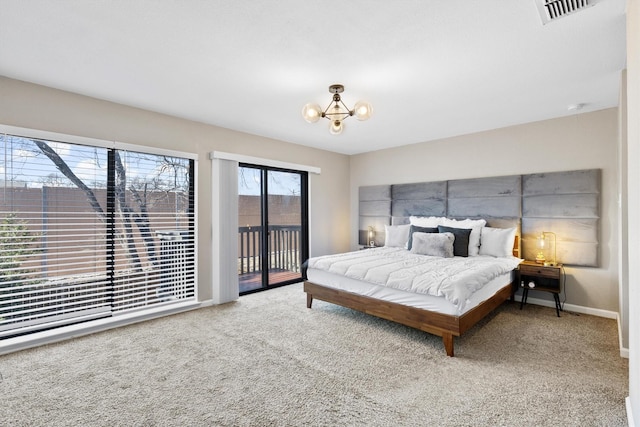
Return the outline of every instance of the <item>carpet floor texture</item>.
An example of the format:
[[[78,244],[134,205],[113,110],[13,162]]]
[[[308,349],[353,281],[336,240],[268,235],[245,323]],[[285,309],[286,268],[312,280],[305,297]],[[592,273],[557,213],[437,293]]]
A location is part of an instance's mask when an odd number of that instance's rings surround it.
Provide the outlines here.
[[[0,426],[439,426],[626,426],[625,398],[628,394],[628,361],[619,356],[617,325],[614,320],[563,312],[559,319],[552,308],[528,305],[521,311],[518,304],[506,303],[455,342],[456,358],[446,357],[441,338],[318,300],[308,310],[301,284],[296,284],[245,296],[235,302],[188,312],[19,352],[0,356]]]

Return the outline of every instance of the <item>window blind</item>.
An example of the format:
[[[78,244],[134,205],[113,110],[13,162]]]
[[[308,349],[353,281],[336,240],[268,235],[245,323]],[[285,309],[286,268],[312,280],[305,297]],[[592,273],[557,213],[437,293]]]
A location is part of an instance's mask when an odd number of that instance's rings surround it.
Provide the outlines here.
[[[0,218],[0,338],[102,317],[112,316],[143,308],[195,299],[194,161],[185,158],[31,138],[0,134],[1,177]]]

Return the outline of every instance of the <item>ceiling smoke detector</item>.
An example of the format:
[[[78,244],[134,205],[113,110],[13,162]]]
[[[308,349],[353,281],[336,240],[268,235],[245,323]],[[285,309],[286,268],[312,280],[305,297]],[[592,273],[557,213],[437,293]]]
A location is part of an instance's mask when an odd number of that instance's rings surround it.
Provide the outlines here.
[[[601,0],[535,0],[543,24],[546,24],[550,22],[588,8],[599,2]]]

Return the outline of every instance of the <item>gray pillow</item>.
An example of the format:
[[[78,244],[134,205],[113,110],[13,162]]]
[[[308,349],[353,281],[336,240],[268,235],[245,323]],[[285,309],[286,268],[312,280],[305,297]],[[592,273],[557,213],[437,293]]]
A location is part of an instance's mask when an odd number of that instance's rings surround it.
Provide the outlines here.
[[[469,237],[472,230],[470,229],[465,229],[449,227],[440,225],[438,228],[439,232],[448,232],[453,234],[455,238],[454,247],[454,255],[457,256],[468,257],[469,253]]]
[[[454,235],[448,232],[438,233],[429,233],[415,232],[413,235],[413,243],[410,253],[448,258],[453,257]]]
[[[411,251],[413,238],[413,233],[417,232],[428,233],[438,233],[439,231],[437,227],[424,227],[413,225],[411,225],[410,228],[407,249]]]

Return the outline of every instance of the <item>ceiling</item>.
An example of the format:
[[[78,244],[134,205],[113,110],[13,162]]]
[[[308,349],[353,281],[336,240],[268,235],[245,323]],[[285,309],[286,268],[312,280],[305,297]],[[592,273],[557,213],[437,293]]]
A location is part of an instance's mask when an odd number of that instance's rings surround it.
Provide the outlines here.
[[[57,0],[0,0],[0,75],[261,136],[347,154],[354,154],[574,114],[567,106],[585,103],[580,113],[618,106],[621,70],[625,68],[625,0],[602,0],[591,7],[543,25],[535,0],[383,0],[316,1],[284,0],[251,1],[247,0]],[[325,107],[331,99],[327,86],[336,83],[344,84],[343,100],[350,108],[361,98],[373,104],[373,116],[368,122],[347,118],[342,135],[329,135],[327,119],[311,125],[301,118],[302,105],[312,101]]]

